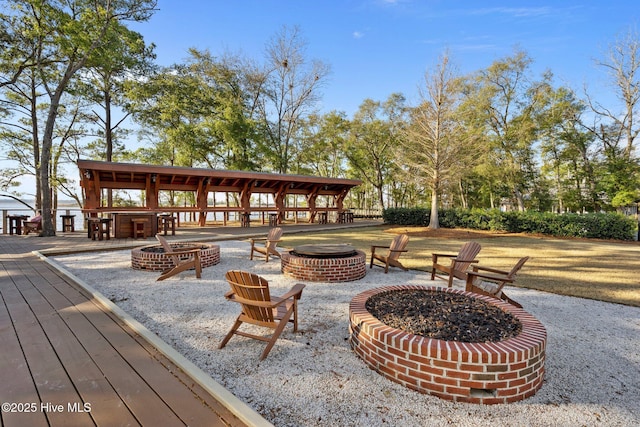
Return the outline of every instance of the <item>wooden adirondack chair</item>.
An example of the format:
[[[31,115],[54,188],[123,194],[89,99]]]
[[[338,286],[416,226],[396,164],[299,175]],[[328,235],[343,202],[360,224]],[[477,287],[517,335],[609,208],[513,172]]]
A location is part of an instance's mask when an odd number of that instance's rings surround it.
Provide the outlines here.
[[[250,239],[251,244],[251,248],[250,259],[253,260],[254,251],[263,254],[265,257],[265,262],[268,262],[270,254],[272,256],[280,257],[279,252],[275,249],[282,236],[283,232],[282,228],[278,227],[273,227],[269,232],[266,238],[254,238]]]
[[[371,245],[371,255],[370,268],[374,267],[374,260],[378,260],[384,264],[385,272],[386,274],[388,272],[389,266],[397,267],[407,271],[407,270],[398,260],[402,253],[407,252],[406,247],[410,238],[405,233],[400,235],[397,235],[389,246]],[[381,254],[376,254],[376,249],[388,249],[387,253],[383,255]]]
[[[252,273],[237,270],[227,271],[225,277],[232,289],[224,295],[227,300],[241,304],[241,312],[234,324],[219,346],[220,349],[224,347],[234,334],[264,341],[268,343],[261,355],[260,360],[265,359],[289,321],[293,323],[293,332],[297,331],[297,302],[300,298],[305,284],[297,284],[288,292],[280,297],[274,297],[270,295],[268,282],[264,278]],[[251,324],[273,329],[272,336],[257,335],[237,330],[245,322]]]
[[[438,271],[448,274],[448,287],[452,287],[454,277],[459,279],[466,280],[469,267],[472,263],[476,263],[478,262],[475,258],[481,249],[481,245],[476,242],[468,242],[463,245],[458,254],[450,254],[432,253],[432,264],[431,280],[435,279],[437,271]],[[441,256],[450,259],[450,264],[448,265],[440,264],[438,260]]]
[[[191,269],[195,269],[196,275],[197,278],[201,278],[201,273],[200,248],[187,248],[183,249],[179,248],[172,248],[164,237],[158,234],[155,236],[161,244],[164,250],[164,254],[170,257],[174,263],[173,267],[163,271],[157,281],[160,281],[184,271]]]
[[[510,298],[502,291],[506,283],[514,283],[516,275],[530,257],[522,257],[510,271],[506,271],[489,267],[485,267],[477,265],[473,266],[472,271],[468,272],[466,283],[466,291],[478,293],[501,299],[511,304],[521,308],[520,304]]]
[[[38,233],[42,231],[42,217],[39,213],[36,217],[23,221],[22,229],[24,234],[27,235],[32,232]]]

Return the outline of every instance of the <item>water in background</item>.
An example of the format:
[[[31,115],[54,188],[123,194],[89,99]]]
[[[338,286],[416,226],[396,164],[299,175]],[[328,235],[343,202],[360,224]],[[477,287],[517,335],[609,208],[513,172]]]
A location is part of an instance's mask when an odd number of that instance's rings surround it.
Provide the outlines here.
[[[56,213],[56,230],[61,231],[62,229],[62,220],[59,216],[67,214],[67,209],[69,215],[75,215],[74,225],[76,230],[80,230],[84,229],[84,223],[82,210],[72,203],[59,203],[58,210]],[[24,205],[14,200],[10,199],[0,198],[0,214],[3,218],[6,215],[27,215],[30,219],[35,215],[33,211],[29,209]],[[27,204],[34,206],[35,202],[28,200],[24,200]],[[5,226],[0,218],[0,228]],[[0,232],[1,233],[5,232],[3,228]]]

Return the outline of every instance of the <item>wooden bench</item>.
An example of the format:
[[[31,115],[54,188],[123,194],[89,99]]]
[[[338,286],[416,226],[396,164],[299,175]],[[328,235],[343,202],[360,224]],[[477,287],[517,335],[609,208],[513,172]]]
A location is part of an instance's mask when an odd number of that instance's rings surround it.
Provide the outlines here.
[[[23,232],[26,236],[27,235],[31,232],[39,233],[42,229],[42,224],[41,220],[39,221],[24,220],[22,226]]]

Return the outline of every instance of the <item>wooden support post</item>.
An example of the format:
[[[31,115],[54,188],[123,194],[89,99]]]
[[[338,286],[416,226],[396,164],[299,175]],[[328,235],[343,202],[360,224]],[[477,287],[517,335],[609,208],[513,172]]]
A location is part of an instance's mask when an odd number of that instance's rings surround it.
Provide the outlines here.
[[[159,203],[158,199],[159,197],[159,183],[160,177],[155,173],[147,174],[146,178],[145,187],[145,204],[148,209],[153,210],[157,210]]]
[[[199,210],[199,216],[198,220],[200,228],[206,226],[207,207],[209,187],[209,180],[208,176],[203,178],[200,178],[196,195],[196,200],[197,206]]]
[[[307,196],[307,200],[309,208],[309,223],[313,223],[315,220],[317,214],[316,201],[320,188],[319,186],[315,186],[312,190]]]
[[[285,198],[287,194],[288,184],[284,183],[279,186],[276,192],[273,193],[274,200],[278,217],[278,223],[284,222],[285,210]]]
[[[251,193],[251,189],[255,181],[251,180],[252,181],[247,181],[240,192],[240,206],[242,210],[241,215],[241,218],[247,220],[248,217],[242,216],[243,214],[247,214],[250,218],[251,210],[250,201]]]

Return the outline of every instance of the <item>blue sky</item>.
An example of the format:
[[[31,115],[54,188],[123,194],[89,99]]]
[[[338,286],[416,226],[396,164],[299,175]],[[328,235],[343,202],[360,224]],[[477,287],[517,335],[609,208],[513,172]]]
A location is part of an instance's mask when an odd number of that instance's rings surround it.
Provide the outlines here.
[[[241,54],[262,63],[266,44],[283,26],[299,26],[307,43],[307,58],[321,60],[331,66],[332,72],[323,90],[322,111],[341,110],[351,116],[364,99],[385,100],[392,92],[403,92],[410,102],[414,101],[425,71],[435,65],[444,49],[448,49],[460,72],[464,74],[487,67],[494,61],[513,53],[515,46],[525,51],[534,59],[533,69],[538,74],[547,69],[553,71],[558,83],[570,86],[581,93],[585,83],[599,100],[607,96],[606,81],[602,69],[595,66],[594,59],[603,57],[608,46],[630,29],[636,29],[640,14],[640,6],[636,0],[499,1],[409,0],[211,0],[159,0],[159,9],[148,22],[132,26],[150,43],[155,43],[159,63],[163,65],[184,61],[188,48],[209,49],[215,56],[227,51]]]
[[[155,43],[158,62],[162,65],[183,62],[189,48],[208,49],[216,56],[228,50],[262,62],[266,43],[284,26],[299,26],[307,43],[307,58],[321,60],[331,66],[332,72],[323,89],[321,111],[341,110],[351,117],[365,98],[384,101],[393,92],[402,92],[410,103],[416,101],[418,88],[426,70],[435,66],[444,49],[448,49],[460,72],[464,74],[488,67],[493,61],[512,54],[515,47],[525,50],[534,60],[533,69],[538,75],[548,68],[555,74],[557,83],[569,86],[581,95],[583,86],[587,83],[593,97],[611,107],[613,99],[602,69],[595,66],[594,59],[603,57],[610,44],[631,29],[637,29],[640,18],[640,3],[636,0],[548,0],[544,1],[400,0],[159,0],[158,10],[148,22],[130,25],[132,29],[142,33],[147,43]],[[26,178],[20,190],[32,194],[36,185]],[[77,176],[74,167],[70,177]]]

